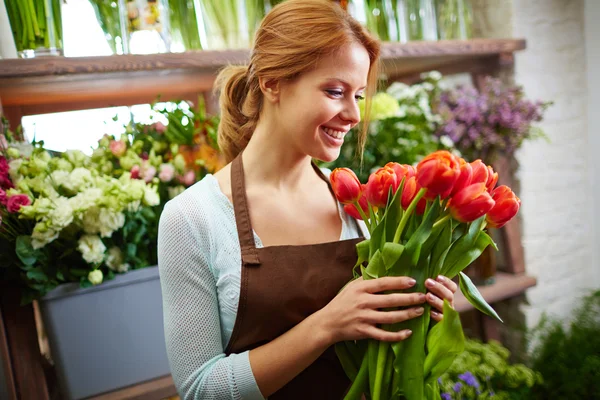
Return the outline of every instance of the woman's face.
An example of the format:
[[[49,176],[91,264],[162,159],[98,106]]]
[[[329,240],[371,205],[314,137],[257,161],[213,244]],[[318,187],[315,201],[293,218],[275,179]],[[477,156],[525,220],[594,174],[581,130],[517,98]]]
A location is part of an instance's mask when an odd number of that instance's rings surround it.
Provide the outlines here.
[[[292,81],[280,83],[280,93],[277,111],[277,125],[283,128],[283,134],[287,135],[292,146],[302,153],[326,162],[335,160],[339,155],[346,133],[361,121],[357,103],[363,96],[367,83],[370,61],[368,53],[362,45],[356,43],[343,47],[335,54],[321,60],[315,69],[305,73]]]

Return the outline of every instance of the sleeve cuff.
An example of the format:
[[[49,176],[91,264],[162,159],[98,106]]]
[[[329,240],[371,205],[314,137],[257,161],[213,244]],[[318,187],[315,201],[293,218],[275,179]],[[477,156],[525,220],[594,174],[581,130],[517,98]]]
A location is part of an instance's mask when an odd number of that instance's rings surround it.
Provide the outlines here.
[[[251,367],[249,359],[249,351],[238,354],[232,354],[230,355],[235,383],[236,386],[239,391],[241,398],[245,400],[265,400],[257,384],[253,373]]]

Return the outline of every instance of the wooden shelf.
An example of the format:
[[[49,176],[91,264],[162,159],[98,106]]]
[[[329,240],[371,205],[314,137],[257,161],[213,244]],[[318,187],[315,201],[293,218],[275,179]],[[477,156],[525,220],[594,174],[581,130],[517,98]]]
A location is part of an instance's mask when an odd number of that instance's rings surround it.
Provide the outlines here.
[[[495,282],[492,284],[484,286],[477,286],[480,292],[486,301],[490,304],[513,297],[525,292],[526,289],[536,285],[536,278],[525,275],[515,275],[506,273],[498,272],[495,277]],[[455,300],[455,309],[460,312],[470,311],[475,308],[467,301],[459,290]]]
[[[68,58],[58,57],[0,60],[0,98],[6,113],[11,120],[26,115],[152,102],[159,93],[162,99],[196,99],[199,93],[211,91],[216,71],[229,64],[245,64],[249,57],[249,49],[240,50],[206,51],[145,55],[130,55]],[[512,52],[525,49],[525,39],[474,39],[474,40],[396,43],[384,43],[382,49],[382,72],[391,80],[415,81],[423,71],[437,70],[445,74],[464,72],[477,74],[494,72],[503,66],[513,62]]]

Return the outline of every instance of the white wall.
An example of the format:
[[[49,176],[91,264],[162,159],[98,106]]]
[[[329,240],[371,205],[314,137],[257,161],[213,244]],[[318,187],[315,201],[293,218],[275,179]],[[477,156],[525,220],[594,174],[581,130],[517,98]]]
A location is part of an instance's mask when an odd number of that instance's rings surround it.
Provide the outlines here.
[[[517,53],[515,67],[515,82],[524,85],[527,95],[535,99],[551,100],[555,103],[548,111],[542,126],[550,138],[550,144],[540,141],[527,143],[519,153],[523,226],[527,273],[538,277],[538,285],[526,292],[530,305],[524,308],[529,327],[536,324],[542,312],[546,311],[559,317],[568,318],[581,295],[593,287],[600,287],[597,271],[598,266],[593,264],[592,249],[595,242],[593,235],[591,172],[596,165],[596,159],[590,160],[590,139],[588,133],[588,84],[586,70],[586,47],[584,31],[584,0],[513,0],[513,36],[527,38],[527,51]],[[598,0],[590,0],[594,8],[598,8]],[[598,46],[597,42],[590,42],[587,47]],[[598,115],[592,110],[591,116]],[[593,23],[598,25],[598,18]]]
[[[593,194],[591,207],[592,209],[594,233],[592,237],[593,243],[592,264],[596,274],[595,278],[596,282],[600,282],[600,208],[600,167],[597,163],[597,158],[600,153],[600,43],[600,1],[596,0],[585,0],[585,25],[586,55],[588,90],[588,120],[589,150],[591,165],[591,183],[593,190]]]

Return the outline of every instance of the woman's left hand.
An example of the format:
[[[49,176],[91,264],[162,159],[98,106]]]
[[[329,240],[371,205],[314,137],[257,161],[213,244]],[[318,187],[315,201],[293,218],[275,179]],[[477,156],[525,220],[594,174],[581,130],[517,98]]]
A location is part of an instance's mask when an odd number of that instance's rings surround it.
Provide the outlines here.
[[[429,292],[426,297],[426,301],[432,306],[431,317],[436,321],[441,321],[443,317],[443,310],[444,298],[448,301],[451,307],[454,308],[454,295],[458,288],[455,282],[443,276],[438,276],[436,280],[430,279],[426,280],[425,285]]]

